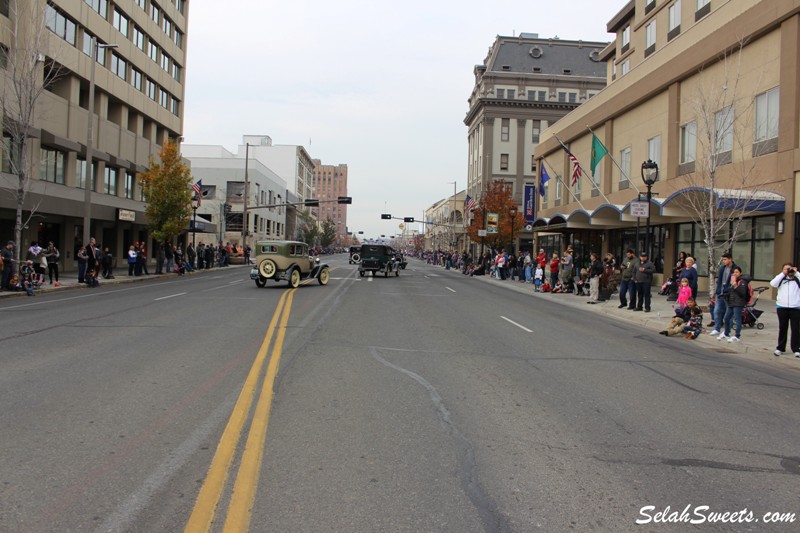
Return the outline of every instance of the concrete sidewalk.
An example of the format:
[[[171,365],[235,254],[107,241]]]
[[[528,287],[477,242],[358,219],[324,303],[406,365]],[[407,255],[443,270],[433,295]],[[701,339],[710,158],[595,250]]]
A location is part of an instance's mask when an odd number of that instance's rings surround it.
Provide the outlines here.
[[[155,268],[153,267],[150,275],[132,276],[127,276],[127,269],[116,269],[120,272],[115,271],[112,279],[99,278],[100,286],[130,283],[142,281],[171,279],[178,276],[176,273],[163,274],[153,274]],[[45,274],[45,284],[35,291],[36,295],[74,289],[88,289],[89,287],[84,283],[78,283],[77,272],[67,272],[59,275],[59,287],[49,283],[49,277]],[[24,290],[20,291],[0,291],[0,299],[12,297],[27,297],[27,293]],[[252,267],[245,265],[230,265],[227,267],[214,267],[207,270],[205,269],[201,272],[207,272],[229,268],[244,267]],[[186,273],[186,275],[193,275],[200,272],[196,270],[195,271]]]
[[[641,326],[643,330],[656,335],[668,325],[674,313],[674,302],[667,302],[666,297],[657,294],[658,288],[654,286],[650,313],[633,311],[626,308],[619,309],[620,302],[618,292],[613,293],[610,300],[588,306],[588,297],[575,295],[570,293],[535,293],[532,285],[517,281],[493,279],[489,276],[476,276],[469,279],[530,295],[543,303],[550,302],[569,306],[623,320]],[[669,337],[679,347],[683,343],[694,342],[720,353],[740,354],[749,359],[764,361],[773,361],[780,364],[784,363],[795,368],[800,368],[800,359],[794,357],[791,352],[785,352],[783,356],[777,357],[773,354],[777,343],[778,323],[774,301],[762,295],[755,308],[763,311],[759,320],[765,327],[761,330],[743,325],[741,333],[741,343],[731,343],[726,340],[720,340],[707,334],[712,328],[708,328],[696,339],[692,341],[679,337]],[[707,310],[709,300],[707,294],[698,294],[697,304]],[[460,271],[441,268],[441,272],[456,276],[463,276]],[[712,321],[708,313],[704,313],[704,325]]]

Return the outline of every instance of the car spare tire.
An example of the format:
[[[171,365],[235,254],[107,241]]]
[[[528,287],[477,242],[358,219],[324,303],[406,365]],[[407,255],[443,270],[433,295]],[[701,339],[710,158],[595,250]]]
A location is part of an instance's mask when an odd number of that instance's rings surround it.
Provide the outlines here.
[[[269,259],[264,259],[259,265],[259,274],[263,277],[268,279],[273,277],[276,272],[276,266],[275,262]]]

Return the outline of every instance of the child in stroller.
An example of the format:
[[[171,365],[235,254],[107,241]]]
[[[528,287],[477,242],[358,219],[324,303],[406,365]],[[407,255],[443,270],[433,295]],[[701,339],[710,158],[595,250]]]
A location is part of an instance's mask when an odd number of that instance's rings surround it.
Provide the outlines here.
[[[185,274],[185,266],[181,256],[176,256],[175,259],[175,265],[174,270],[179,276]]]
[[[579,296],[590,296],[590,285],[588,275],[588,269],[582,268],[580,271],[579,277],[575,283],[575,294]]]
[[[755,308],[758,301],[760,294],[769,289],[769,287],[761,287],[753,289],[750,301],[744,306],[743,311],[742,324],[751,327],[755,327],[760,330],[764,329],[765,325],[758,320],[764,311]]]

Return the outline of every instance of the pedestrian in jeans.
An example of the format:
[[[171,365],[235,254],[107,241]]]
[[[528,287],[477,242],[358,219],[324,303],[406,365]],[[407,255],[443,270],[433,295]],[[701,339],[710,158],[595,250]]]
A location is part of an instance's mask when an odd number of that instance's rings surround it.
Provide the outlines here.
[[[60,257],[60,253],[52,241],[49,241],[48,247],[45,251],[45,255],[47,262],[50,283],[52,286],[54,276],[55,274],[55,282],[57,287],[59,283],[59,277],[58,262]]]
[[[621,279],[619,289],[620,309],[626,307],[630,310],[636,309],[636,297],[637,295],[636,286],[633,279],[633,276],[639,264],[639,260],[635,256],[635,252],[631,249],[626,250],[626,257],[622,260],[621,267]]]
[[[719,335],[718,340],[723,340],[727,338],[731,343],[739,342],[742,324],[743,309],[749,298],[749,279],[743,278],[741,269],[737,266],[732,269],[731,282],[731,286],[726,303],[727,309],[723,319],[724,331]],[[731,320],[735,325],[735,334],[731,337]]]
[[[549,264],[550,274],[550,285],[553,289],[555,287],[558,281],[560,262],[558,253],[553,253]]]
[[[639,264],[634,273],[634,281],[636,285],[638,302],[638,306],[633,310],[647,312],[651,312],[651,289],[653,274],[655,271],[655,267],[653,263],[649,261],[647,252],[643,251],[640,253]]]
[[[715,292],[713,322],[707,326],[714,326],[714,330],[709,334],[718,336],[722,327],[725,314],[727,310],[727,301],[728,293],[731,288],[731,277],[733,270],[736,266],[732,259],[732,255],[726,251],[722,256],[723,265],[718,274]]]
[[[778,343],[773,355],[778,356],[783,354],[786,348],[787,336],[787,330],[791,327],[791,335],[790,346],[794,356],[800,358],[800,276],[793,263],[784,263],[782,270],[770,283],[772,287],[777,288],[777,296],[776,301],[779,324]]]

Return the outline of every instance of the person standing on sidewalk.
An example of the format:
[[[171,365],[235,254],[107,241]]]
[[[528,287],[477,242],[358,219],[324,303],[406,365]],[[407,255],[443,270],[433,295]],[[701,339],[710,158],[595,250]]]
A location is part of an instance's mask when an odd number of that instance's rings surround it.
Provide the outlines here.
[[[728,294],[727,303],[727,309],[723,319],[724,330],[718,337],[719,341],[727,338],[729,342],[734,343],[739,342],[742,324],[742,320],[743,310],[749,298],[749,279],[743,276],[740,268],[737,266],[732,269],[731,282],[731,289]],[[735,333],[731,337],[731,319],[735,325]]]
[[[599,259],[599,255],[595,252],[590,253],[590,259],[591,263],[589,269],[589,290],[590,298],[588,302],[593,304],[599,302],[600,292],[600,279],[603,273],[604,269],[602,262]]]
[[[87,252],[85,246],[81,246],[78,251],[76,257],[78,265],[78,283],[83,284],[85,280],[87,270],[88,258]]]
[[[0,261],[3,265],[2,270],[2,277],[0,281],[0,290],[11,290],[9,284],[14,271],[13,264],[15,260],[14,255],[14,250],[15,242],[10,239],[0,253]]]
[[[724,317],[727,310],[727,302],[728,294],[731,289],[731,278],[733,270],[736,266],[732,259],[732,255],[728,252],[722,254],[722,261],[723,265],[718,274],[715,293],[713,323],[708,326],[714,325],[714,329],[709,335],[719,335],[723,326]]]
[[[59,274],[58,263],[60,256],[60,254],[53,241],[49,241],[48,247],[45,251],[45,256],[47,260],[49,279],[50,284],[53,284],[54,273],[55,275],[55,286],[59,286]]]
[[[639,264],[634,273],[633,279],[636,285],[638,302],[638,306],[633,310],[647,312],[651,312],[651,288],[655,266],[648,258],[647,251],[640,252]]]
[[[636,286],[633,279],[633,276],[639,264],[638,258],[636,258],[634,250],[628,249],[626,252],[626,257],[622,260],[621,267],[621,279],[619,289],[620,309],[626,307],[630,310],[636,309],[636,297],[637,295]]]
[[[787,336],[787,330],[791,327],[791,335],[790,346],[794,356],[800,358],[800,275],[793,263],[784,263],[782,270],[770,283],[772,287],[777,288],[776,306],[779,323],[778,342],[774,355],[779,356],[783,354],[786,348]]]

